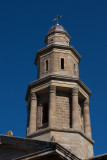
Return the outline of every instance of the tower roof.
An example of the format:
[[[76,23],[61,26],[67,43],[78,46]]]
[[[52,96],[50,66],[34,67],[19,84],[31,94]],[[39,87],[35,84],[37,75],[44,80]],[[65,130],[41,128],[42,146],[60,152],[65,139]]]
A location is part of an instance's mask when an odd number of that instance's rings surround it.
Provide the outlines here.
[[[56,25],[51,27],[49,30],[48,34],[55,31],[60,31],[63,32],[61,31],[65,32],[66,32],[66,31],[62,25],[56,24]]]
[[[46,44],[49,45],[53,43],[58,43],[59,44],[60,42],[60,45],[69,45],[70,40],[71,38],[67,32],[62,25],[57,24],[53,26],[52,26],[49,30],[46,36],[45,41]],[[60,40],[57,35],[54,34],[59,33],[60,33]],[[67,38],[68,39],[66,43],[66,38],[61,35],[65,35]],[[54,35],[54,38],[49,36]],[[61,40],[62,39],[64,40]]]
[[[61,33],[65,33],[69,38],[70,40],[71,38],[65,29],[62,25],[57,24],[53,26],[49,29],[47,36],[51,34],[52,33],[56,33],[54,32]]]

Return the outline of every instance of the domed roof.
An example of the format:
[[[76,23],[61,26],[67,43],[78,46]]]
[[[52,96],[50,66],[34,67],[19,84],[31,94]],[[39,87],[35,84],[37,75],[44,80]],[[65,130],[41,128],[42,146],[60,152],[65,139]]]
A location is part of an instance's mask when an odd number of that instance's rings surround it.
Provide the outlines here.
[[[51,27],[48,33],[48,34],[54,31],[57,31],[66,32],[66,31],[62,25],[56,24],[56,25]]]
[[[60,44],[66,45],[64,44],[67,43],[67,45],[69,45],[70,39],[71,39],[69,35],[62,25],[60,25],[57,23],[56,25],[51,27],[48,32],[45,39],[45,42],[48,46],[49,45],[54,43],[55,45],[55,43]],[[66,39],[67,39],[67,38],[61,38],[64,37],[65,36],[69,37],[68,38],[68,41],[68,42],[62,42],[63,41],[67,41]],[[58,35],[55,33],[61,33],[59,35],[60,38],[58,38]]]

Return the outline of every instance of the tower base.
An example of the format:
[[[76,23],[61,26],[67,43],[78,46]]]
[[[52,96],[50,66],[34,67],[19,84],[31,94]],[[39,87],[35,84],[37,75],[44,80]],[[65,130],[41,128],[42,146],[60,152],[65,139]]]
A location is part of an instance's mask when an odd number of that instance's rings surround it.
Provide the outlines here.
[[[83,132],[77,130],[71,129],[66,129],[48,128],[44,128],[46,129],[42,129],[28,136],[28,138],[32,138],[38,140],[51,142],[52,141],[56,142],[60,144],[68,150],[70,151],[78,157],[82,159],[86,159],[92,157],[93,157],[93,147],[94,141],[86,136]]]

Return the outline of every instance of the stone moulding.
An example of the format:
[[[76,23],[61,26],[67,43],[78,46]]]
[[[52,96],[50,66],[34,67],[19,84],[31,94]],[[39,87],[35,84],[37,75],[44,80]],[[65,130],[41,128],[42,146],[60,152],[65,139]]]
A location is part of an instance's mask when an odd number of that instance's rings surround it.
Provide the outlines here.
[[[37,65],[37,61],[39,56],[39,54],[44,53],[48,51],[48,52],[52,50],[54,48],[62,49],[71,50],[77,58],[79,61],[80,63],[81,57],[74,47],[72,46],[68,46],[55,44],[51,44],[53,45],[50,45],[38,51],[36,57],[34,64]]]
[[[77,133],[84,137],[84,138],[92,144],[96,143],[90,138],[85,135],[82,131],[76,129],[70,128],[72,129],[64,129],[66,128],[61,129],[57,128],[53,128],[47,127],[48,128],[38,130],[38,131],[35,132],[37,133],[33,133],[26,137],[31,138],[31,137],[34,138],[32,137],[37,136],[51,131],[62,132],[75,133]]]
[[[51,31],[53,32],[49,32],[46,36],[45,41],[46,42],[47,37],[52,34],[57,33],[61,33],[66,34],[69,39],[71,39],[70,35],[65,31]]]
[[[58,80],[70,82],[74,82],[78,84],[79,86],[80,84],[80,87],[84,89],[86,93],[90,96],[91,92],[89,89],[80,79],[71,77],[72,76],[67,77],[69,76],[62,76],[54,74],[52,74],[48,76],[41,79],[35,80],[37,81],[31,82],[28,86],[28,88],[25,100],[28,101],[30,93],[30,92],[33,86],[34,87],[35,85],[35,88],[41,84],[45,84],[48,80],[48,82],[52,80]]]

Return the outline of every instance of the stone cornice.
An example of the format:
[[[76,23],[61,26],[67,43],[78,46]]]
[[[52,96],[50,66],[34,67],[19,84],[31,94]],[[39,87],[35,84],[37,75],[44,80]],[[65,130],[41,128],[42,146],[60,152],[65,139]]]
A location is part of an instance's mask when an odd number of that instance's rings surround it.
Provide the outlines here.
[[[66,36],[70,39],[71,39],[70,35],[65,31],[57,31],[53,30],[55,31],[50,32],[46,35],[45,42],[46,44],[46,41],[49,35],[51,35],[55,33],[59,33],[66,34]]]
[[[34,65],[37,65],[37,61],[39,56],[39,54],[51,51],[53,48],[63,49],[70,50],[72,51],[79,61],[80,62],[81,57],[74,47],[73,46],[69,46],[54,44],[50,44],[52,45],[46,46],[46,47],[42,49],[37,52],[36,58],[34,63],[36,64]]]
[[[28,101],[31,89],[34,87],[36,87],[42,83],[45,83],[47,81],[54,80],[58,80],[70,82],[74,82],[81,86],[81,88],[85,90],[85,91],[90,97],[91,92],[88,88],[80,79],[71,77],[72,76],[64,76],[53,74],[48,76],[47,76],[41,79],[39,79],[33,82],[28,85],[28,89],[26,95],[26,99],[25,97],[26,101]]]
[[[80,134],[82,136],[88,141],[92,144],[96,143],[95,142],[85,134],[81,131],[76,129],[71,128],[65,129],[67,128],[61,128],[53,127],[55,128],[46,127],[48,128],[41,129],[33,133],[26,137],[31,138],[32,138],[39,135],[52,131],[61,132],[75,133],[76,133]]]

